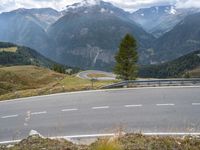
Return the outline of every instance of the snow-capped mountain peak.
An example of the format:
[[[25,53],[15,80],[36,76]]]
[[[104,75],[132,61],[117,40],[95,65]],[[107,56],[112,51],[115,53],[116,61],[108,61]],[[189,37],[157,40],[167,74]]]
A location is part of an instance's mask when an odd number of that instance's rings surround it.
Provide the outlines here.
[[[66,11],[80,8],[81,7],[88,7],[96,5],[99,5],[101,1],[99,0],[84,0],[78,3],[75,3],[71,5],[66,6]]]

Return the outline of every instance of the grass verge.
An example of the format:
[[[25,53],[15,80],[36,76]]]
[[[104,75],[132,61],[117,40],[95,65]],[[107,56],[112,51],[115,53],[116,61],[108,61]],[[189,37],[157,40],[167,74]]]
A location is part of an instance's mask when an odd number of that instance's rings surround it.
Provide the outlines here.
[[[159,136],[145,136],[141,134],[126,134],[126,135],[118,137],[107,138],[103,138],[98,140],[90,145],[77,145],[63,139],[56,140],[52,140],[47,138],[42,138],[38,136],[29,137],[26,139],[15,145],[0,145],[0,150],[40,150],[44,149],[53,150],[199,150],[200,148],[200,137],[190,136],[183,137]]]

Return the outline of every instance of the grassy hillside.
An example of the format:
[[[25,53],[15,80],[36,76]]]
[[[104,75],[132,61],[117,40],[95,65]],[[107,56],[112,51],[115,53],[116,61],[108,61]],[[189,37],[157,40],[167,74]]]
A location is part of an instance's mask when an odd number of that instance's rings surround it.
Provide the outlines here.
[[[4,67],[0,68],[0,100],[10,99],[31,96],[43,95],[63,92],[80,91],[82,90],[97,89],[102,86],[113,83],[113,81],[99,81],[95,82],[93,87],[92,88],[91,81],[78,78],[75,75],[73,76],[62,74],[55,72],[49,69],[35,66],[13,66],[11,67]]]
[[[0,95],[14,91],[29,89],[41,88],[41,87],[45,86],[50,83],[56,82],[64,78],[65,75],[54,72],[48,69],[41,68],[34,66],[14,66],[12,67],[8,67],[0,68]]]
[[[61,65],[43,56],[34,50],[27,47],[19,46],[14,44],[2,42],[0,42],[0,66],[6,66],[25,65],[32,65],[49,68],[55,70],[59,72],[65,72],[65,70],[70,69],[72,73],[74,73],[78,71],[80,69],[76,68],[72,68],[67,66]]]
[[[177,59],[164,64],[158,65],[145,66],[141,67],[140,72],[140,77],[144,77],[159,78],[179,77],[200,77],[200,73],[199,69],[195,69],[200,67],[200,51],[197,51],[190,53]]]

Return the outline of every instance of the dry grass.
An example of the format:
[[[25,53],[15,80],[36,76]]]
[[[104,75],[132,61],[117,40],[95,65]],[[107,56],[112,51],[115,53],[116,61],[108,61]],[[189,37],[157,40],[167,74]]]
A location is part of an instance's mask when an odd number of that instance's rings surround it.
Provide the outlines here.
[[[99,140],[91,145],[89,149],[92,150],[123,150],[122,147],[119,142],[118,139],[114,138],[106,138]]]
[[[0,68],[0,100],[11,99],[25,97],[51,94],[63,92],[68,92],[85,90],[98,89],[102,86],[113,83],[115,81],[98,81],[94,82],[93,87],[91,81],[78,78],[75,76],[71,76],[58,73],[55,72],[48,69],[38,67],[34,66],[15,66],[11,67],[6,67]]]
[[[0,52],[11,52],[15,53],[16,52],[18,48],[16,47],[11,47],[7,48],[0,48]]]
[[[200,78],[200,67],[197,68],[189,72],[190,76],[190,77],[199,78]]]
[[[70,142],[62,139],[58,140],[53,140],[45,138],[44,139],[37,136],[31,137],[26,138],[28,139],[23,140],[19,143],[10,148],[8,148],[4,145],[0,145],[0,150],[54,150],[199,150],[200,148],[200,137],[189,136],[185,137],[181,137],[159,136],[145,136],[141,134],[126,134],[126,135],[118,137],[104,138],[98,140],[90,145],[77,145]]]

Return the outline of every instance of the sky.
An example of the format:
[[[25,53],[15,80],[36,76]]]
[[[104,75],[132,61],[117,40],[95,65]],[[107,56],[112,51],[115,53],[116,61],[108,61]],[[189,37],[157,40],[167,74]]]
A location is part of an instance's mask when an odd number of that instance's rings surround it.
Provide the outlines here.
[[[146,8],[146,7],[162,5],[172,4],[180,8],[196,7],[200,8],[200,0],[106,0],[104,1],[110,2],[119,7],[127,11],[134,11],[140,8]],[[10,11],[15,9],[22,8],[39,8],[50,7],[59,10],[61,10],[65,8],[65,6],[78,2],[82,1],[80,0],[0,0],[0,12]],[[87,0],[93,2],[97,0]]]

